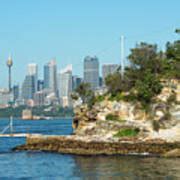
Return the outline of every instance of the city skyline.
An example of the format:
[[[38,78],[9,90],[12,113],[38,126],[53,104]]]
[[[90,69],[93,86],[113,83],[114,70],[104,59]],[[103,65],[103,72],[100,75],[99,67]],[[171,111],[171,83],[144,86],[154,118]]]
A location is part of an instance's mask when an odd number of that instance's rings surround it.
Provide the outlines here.
[[[130,48],[134,47],[136,42],[145,41],[152,43],[157,42],[161,50],[164,49],[166,41],[174,41],[177,37],[174,33],[175,28],[177,28],[179,23],[178,14],[178,8],[180,4],[179,0],[174,0],[173,2],[160,0],[158,1],[145,2],[141,0],[134,2],[129,0],[125,2],[115,0],[110,2],[98,1],[92,1],[86,2],[79,0],[75,2],[55,1],[45,1],[39,0],[38,2],[34,0],[27,2],[21,0],[11,1],[8,0],[1,3],[0,12],[0,26],[1,24],[0,36],[1,42],[0,47],[1,51],[0,56],[0,68],[1,76],[0,87],[7,87],[8,83],[8,74],[5,65],[9,54],[12,54],[14,65],[12,71],[12,84],[17,83],[21,83],[26,73],[26,67],[23,65],[36,62],[40,68],[47,62],[55,56],[60,70],[68,64],[73,64],[75,74],[82,76],[83,72],[83,58],[88,55],[93,56],[97,56],[102,64],[112,62],[116,64],[120,62],[120,36],[125,35],[125,55],[127,56]],[[38,72],[42,78],[43,67]]]

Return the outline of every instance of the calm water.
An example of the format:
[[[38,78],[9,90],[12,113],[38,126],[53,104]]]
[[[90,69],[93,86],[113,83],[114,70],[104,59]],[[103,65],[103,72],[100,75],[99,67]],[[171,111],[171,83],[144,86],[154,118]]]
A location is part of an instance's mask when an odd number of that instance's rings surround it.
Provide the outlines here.
[[[84,156],[66,155],[54,153],[32,152],[12,152],[11,148],[17,145],[23,144],[26,140],[23,138],[0,138],[0,180],[12,179],[43,179],[58,180],[65,179],[69,180],[74,179],[81,179],[94,180],[98,179],[103,180],[110,179],[141,180],[152,179],[154,180],[165,179],[169,180],[174,179],[180,179],[180,159],[149,158],[114,156]],[[14,120],[14,131],[19,133],[27,132],[47,134],[57,134],[64,135],[72,133],[71,120],[62,120],[37,121],[28,121]],[[8,120],[0,120],[0,130],[8,124]]]

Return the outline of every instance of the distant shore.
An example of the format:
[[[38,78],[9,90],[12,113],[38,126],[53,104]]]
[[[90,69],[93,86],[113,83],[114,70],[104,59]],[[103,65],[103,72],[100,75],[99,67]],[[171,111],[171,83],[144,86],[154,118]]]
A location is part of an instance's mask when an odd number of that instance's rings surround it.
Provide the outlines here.
[[[50,117],[51,119],[49,120],[53,120],[64,119],[73,119],[73,117],[64,117],[60,116],[62,117]],[[0,120],[5,120],[3,119],[8,120],[9,120],[10,117],[0,117]],[[15,121],[16,119],[25,121],[27,120],[23,120],[22,117],[14,117]],[[35,119],[27,119],[30,120],[34,120],[35,122]],[[39,119],[42,120],[47,120],[45,119]]]

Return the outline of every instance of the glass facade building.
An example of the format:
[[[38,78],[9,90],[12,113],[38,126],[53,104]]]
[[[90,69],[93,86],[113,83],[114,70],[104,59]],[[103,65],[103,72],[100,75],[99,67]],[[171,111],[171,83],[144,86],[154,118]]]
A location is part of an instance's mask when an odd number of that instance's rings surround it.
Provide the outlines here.
[[[57,67],[56,62],[57,61],[53,60],[51,61],[44,66],[44,87],[45,89],[49,89],[51,91],[55,93],[57,93]]]
[[[35,91],[36,93],[38,89],[37,85],[38,87],[38,68],[37,64],[33,63],[29,64],[28,65],[28,75],[30,76],[34,76],[34,83]]]
[[[35,91],[35,82],[34,84],[35,80],[35,77],[30,75],[26,75],[25,79],[22,86],[22,99],[26,100],[33,99],[33,98]]]
[[[98,88],[99,86],[99,62],[97,57],[93,57],[87,56],[86,58],[85,56],[84,63],[84,81],[85,83],[89,83],[90,84],[92,89],[94,90]]]

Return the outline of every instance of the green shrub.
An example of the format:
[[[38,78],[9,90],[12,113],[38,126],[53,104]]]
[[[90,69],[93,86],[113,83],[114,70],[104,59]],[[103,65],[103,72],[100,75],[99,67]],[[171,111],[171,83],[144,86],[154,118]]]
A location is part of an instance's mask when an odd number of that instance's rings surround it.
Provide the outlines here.
[[[96,96],[95,100],[96,102],[100,102],[104,101],[105,97],[106,96],[100,95],[98,96]]]
[[[123,94],[119,92],[120,93],[112,94],[111,95],[109,98],[110,101],[117,101],[124,100],[124,95]]]
[[[120,121],[121,120],[119,116],[111,113],[106,116],[106,120],[115,121]]]
[[[133,129],[135,128],[126,128],[128,129],[123,129],[118,132],[113,136],[116,137],[134,137],[138,135],[139,133],[139,129],[137,128]]]

